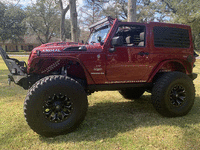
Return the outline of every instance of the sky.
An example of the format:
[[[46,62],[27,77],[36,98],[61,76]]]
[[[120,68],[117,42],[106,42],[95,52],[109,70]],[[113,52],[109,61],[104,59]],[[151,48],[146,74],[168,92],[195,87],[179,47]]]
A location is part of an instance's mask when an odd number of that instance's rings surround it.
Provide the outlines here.
[[[25,7],[29,5],[31,5],[31,4],[36,2],[36,0],[20,0],[19,4]],[[10,3],[17,4],[19,0],[0,0],[2,2],[6,3]],[[78,0],[78,4],[77,2],[78,6],[77,9],[78,11],[79,7],[81,7],[82,6],[84,2],[83,1],[85,0]],[[67,19],[69,16],[69,12],[70,14],[69,10],[68,13],[66,15]]]
[[[34,4],[36,0],[20,0],[19,4],[23,6],[26,6],[31,4],[32,1]],[[19,1],[17,0],[0,0],[6,3],[11,3],[15,4]]]
[[[36,1],[37,0],[20,0],[19,4],[20,4],[24,6],[30,5],[33,1],[34,4]],[[7,3],[11,3],[15,4],[19,1],[17,0],[0,0],[1,1]],[[79,5],[83,5],[83,0],[78,0]]]

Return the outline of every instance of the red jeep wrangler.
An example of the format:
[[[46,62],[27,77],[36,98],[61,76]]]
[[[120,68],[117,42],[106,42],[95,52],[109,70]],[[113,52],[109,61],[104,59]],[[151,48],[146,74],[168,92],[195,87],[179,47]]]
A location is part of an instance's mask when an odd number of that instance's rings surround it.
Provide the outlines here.
[[[44,44],[34,49],[31,53],[28,60],[28,64],[9,57],[1,47],[0,52],[10,72],[8,76],[9,80],[29,90],[24,103],[24,113],[27,122],[32,129],[39,134],[45,136],[53,136],[66,133],[72,131],[83,121],[87,111],[88,106],[87,95],[95,91],[110,90],[118,90],[125,98],[132,99],[138,99],[145,91],[152,92],[152,103],[155,108],[162,116],[173,117],[186,115],[191,109],[194,103],[195,91],[193,80],[198,76],[192,72],[194,67],[195,57],[192,40],[191,30],[189,26],[175,24],[157,23],[153,22],[149,23],[123,22],[108,17],[90,26],[91,33],[87,44],[62,42]]]

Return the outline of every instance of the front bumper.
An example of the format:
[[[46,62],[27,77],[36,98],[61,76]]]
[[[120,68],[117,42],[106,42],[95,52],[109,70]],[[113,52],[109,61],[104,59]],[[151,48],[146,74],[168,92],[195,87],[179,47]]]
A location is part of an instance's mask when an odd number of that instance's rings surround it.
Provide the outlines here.
[[[8,76],[8,81],[11,81],[18,85],[19,85],[25,88],[26,86],[27,88],[27,77],[28,77],[26,72],[27,68],[26,63],[24,61],[20,61],[16,59],[12,58],[10,58],[2,48],[1,46],[0,49],[0,53],[7,67],[10,72],[10,74]]]

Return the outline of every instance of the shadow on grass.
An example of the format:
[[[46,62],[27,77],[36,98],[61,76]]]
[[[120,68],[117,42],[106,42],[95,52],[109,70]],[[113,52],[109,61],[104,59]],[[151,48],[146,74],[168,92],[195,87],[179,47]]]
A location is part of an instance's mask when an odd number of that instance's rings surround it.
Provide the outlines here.
[[[112,138],[116,136],[120,133],[129,132],[141,127],[153,127],[162,125],[175,126],[180,127],[186,135],[196,132],[196,129],[190,129],[192,125],[200,123],[200,119],[199,115],[200,111],[200,97],[197,97],[194,105],[192,110],[190,111],[188,115],[181,117],[173,118],[169,118],[163,117],[156,112],[153,107],[150,101],[150,95],[145,95],[138,101],[131,101],[112,103],[113,102],[103,103],[97,103],[96,105],[89,107],[87,115],[85,120],[78,129],[74,132],[64,135],[59,136],[52,138],[46,138],[40,136],[40,140],[47,143],[57,143],[71,141],[75,142],[88,141],[92,141],[103,140],[108,138]]]

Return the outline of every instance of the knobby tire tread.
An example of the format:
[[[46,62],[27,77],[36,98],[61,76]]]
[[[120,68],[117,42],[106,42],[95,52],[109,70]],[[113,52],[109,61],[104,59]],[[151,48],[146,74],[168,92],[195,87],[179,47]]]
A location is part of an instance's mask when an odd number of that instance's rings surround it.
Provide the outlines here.
[[[88,105],[87,96],[83,88],[78,92],[84,92],[86,96],[86,103],[85,100],[83,106],[86,110],[84,110],[80,116],[81,116],[81,120],[79,117],[79,119],[76,123],[75,126],[71,127],[67,130],[61,133],[60,131],[59,133],[53,132],[46,132],[40,131],[38,127],[35,127],[39,125],[34,125],[34,123],[28,118],[30,114],[29,113],[28,108],[30,108],[33,95],[34,95],[41,90],[41,86],[42,87],[50,82],[59,82],[63,80],[65,80],[67,82],[73,82],[74,85],[75,83],[75,87],[82,87],[78,82],[69,77],[65,76],[57,75],[53,75],[55,76],[48,76],[43,78],[35,83],[29,90],[25,99],[24,104],[24,114],[26,121],[30,127],[32,129],[37,133],[43,136],[49,137],[67,133],[72,131],[76,129],[84,119],[86,114],[87,110]]]
[[[176,72],[165,73],[160,79],[156,81],[154,86],[152,90],[152,97],[151,97],[154,108],[162,115],[166,117],[177,117],[186,115],[191,109],[194,103],[195,93],[195,88],[193,83],[191,79],[185,74],[184,73],[175,71]],[[191,96],[190,94],[191,98],[189,100],[190,105],[187,110],[184,111],[179,113],[179,114],[172,112],[169,110],[168,110],[163,101],[164,101],[166,94],[164,89],[167,89],[170,84],[172,84],[169,82],[173,82],[177,79],[180,79],[183,78],[189,83],[186,84],[190,84]]]

